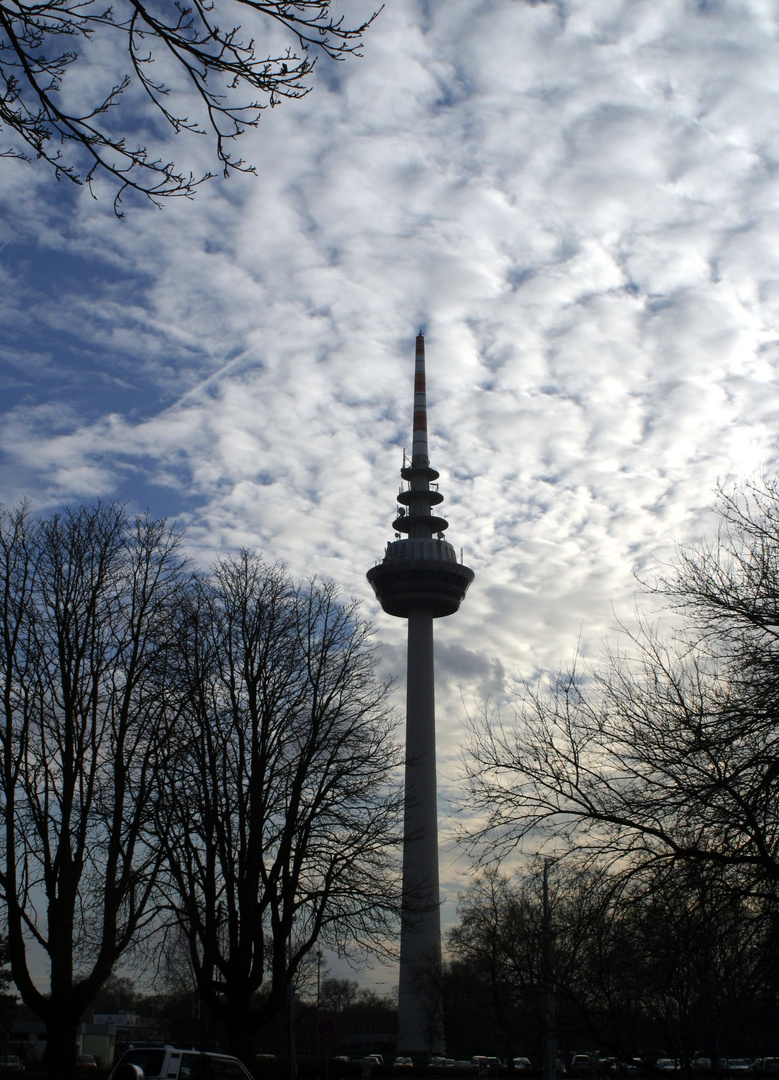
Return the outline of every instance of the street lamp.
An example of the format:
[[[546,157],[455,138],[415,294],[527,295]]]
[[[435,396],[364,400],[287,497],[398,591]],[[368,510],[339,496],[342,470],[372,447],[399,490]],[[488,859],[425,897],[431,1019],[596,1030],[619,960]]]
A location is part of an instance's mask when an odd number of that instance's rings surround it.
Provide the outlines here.
[[[550,857],[545,857],[543,865],[543,904],[542,927],[542,970],[543,1004],[543,1080],[556,1080],[557,1066],[555,1019],[555,997],[553,975],[553,936],[548,887],[548,869],[556,860]]]
[[[321,1017],[320,1010],[320,989],[321,967],[323,956],[322,950],[318,948],[316,953],[317,967],[316,1013],[317,1019],[317,1038],[316,1047],[317,1057],[320,1053],[320,1037],[319,1022]]]

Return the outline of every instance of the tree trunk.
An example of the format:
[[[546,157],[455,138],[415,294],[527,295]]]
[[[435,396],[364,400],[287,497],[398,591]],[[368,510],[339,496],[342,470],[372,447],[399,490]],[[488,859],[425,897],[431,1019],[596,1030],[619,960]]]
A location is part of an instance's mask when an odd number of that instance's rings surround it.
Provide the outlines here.
[[[256,1012],[251,1012],[245,1009],[230,1007],[225,1021],[228,1036],[230,1053],[238,1058],[254,1076],[256,1063],[256,1037],[258,1028]]]
[[[47,1041],[43,1059],[47,1080],[76,1080],[77,1037],[78,1017],[72,1015],[68,1008],[58,1007],[58,1003],[52,1000],[52,1008],[46,1020],[46,1031]]]

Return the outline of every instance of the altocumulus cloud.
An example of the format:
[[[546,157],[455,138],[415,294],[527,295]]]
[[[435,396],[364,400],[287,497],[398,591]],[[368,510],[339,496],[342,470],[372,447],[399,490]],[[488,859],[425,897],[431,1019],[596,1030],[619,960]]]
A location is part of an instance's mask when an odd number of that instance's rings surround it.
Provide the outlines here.
[[[774,0],[536,0],[392,0],[366,38],[363,60],[321,67],[311,96],[268,113],[242,144],[258,175],[211,183],[193,203],[112,216],[110,201],[66,190],[32,167],[0,162],[3,400],[1,496],[6,505],[27,494],[37,510],[102,494],[178,519],[198,560],[245,544],[287,561],[294,575],[330,575],[375,614],[385,670],[402,676],[404,625],[377,613],[363,575],[389,538],[402,449],[410,441],[413,335],[426,329],[432,461],[439,468],[452,541],[478,575],[460,615],[438,625],[442,799],[455,792],[462,713],[509,678],[556,666],[577,648],[592,656],[618,617],[630,618],[638,576],[716,524],[709,512],[716,481],[776,467],[779,279],[777,193],[779,146],[779,28]],[[453,897],[459,871],[453,862],[442,882]],[[208,166],[207,147],[195,144],[196,162]]]

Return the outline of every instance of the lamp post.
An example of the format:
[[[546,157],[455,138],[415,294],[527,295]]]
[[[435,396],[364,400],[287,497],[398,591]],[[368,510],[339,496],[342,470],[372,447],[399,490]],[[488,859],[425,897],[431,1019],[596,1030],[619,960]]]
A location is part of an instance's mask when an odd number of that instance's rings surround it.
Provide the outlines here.
[[[556,1080],[557,1066],[555,1021],[555,1001],[553,975],[553,937],[548,888],[548,867],[555,861],[551,858],[545,858],[543,866],[543,900],[542,933],[543,1040],[543,1056],[542,1060],[543,1080]]]
[[[288,1012],[289,1034],[289,1074],[290,1080],[296,1080],[297,1074],[296,1049],[295,1028],[295,996],[294,979],[290,973],[288,985]],[[292,953],[292,942],[290,937],[288,944],[288,962],[291,971]]]
[[[321,1018],[320,1007],[320,986],[321,966],[323,954],[321,949],[317,949],[316,955],[317,965],[317,979],[316,1002],[317,1030],[317,1035],[316,1052],[318,1057],[320,1053],[320,1034],[319,1023]]]

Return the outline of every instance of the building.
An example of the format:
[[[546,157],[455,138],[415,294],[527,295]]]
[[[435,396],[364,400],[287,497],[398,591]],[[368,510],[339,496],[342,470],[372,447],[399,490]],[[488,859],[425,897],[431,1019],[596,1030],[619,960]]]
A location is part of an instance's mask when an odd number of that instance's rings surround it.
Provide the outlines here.
[[[8,1048],[22,1058],[28,1066],[37,1066],[42,1062],[46,1047],[46,1026],[29,1008],[20,1002],[16,1007],[15,1013],[8,1036]],[[111,1068],[115,1057],[116,1043],[116,1027],[114,1023],[100,1021],[95,1018],[91,1021],[82,1020],[78,1025],[76,1033],[76,1050],[78,1054],[90,1054],[95,1057],[101,1068]]]

